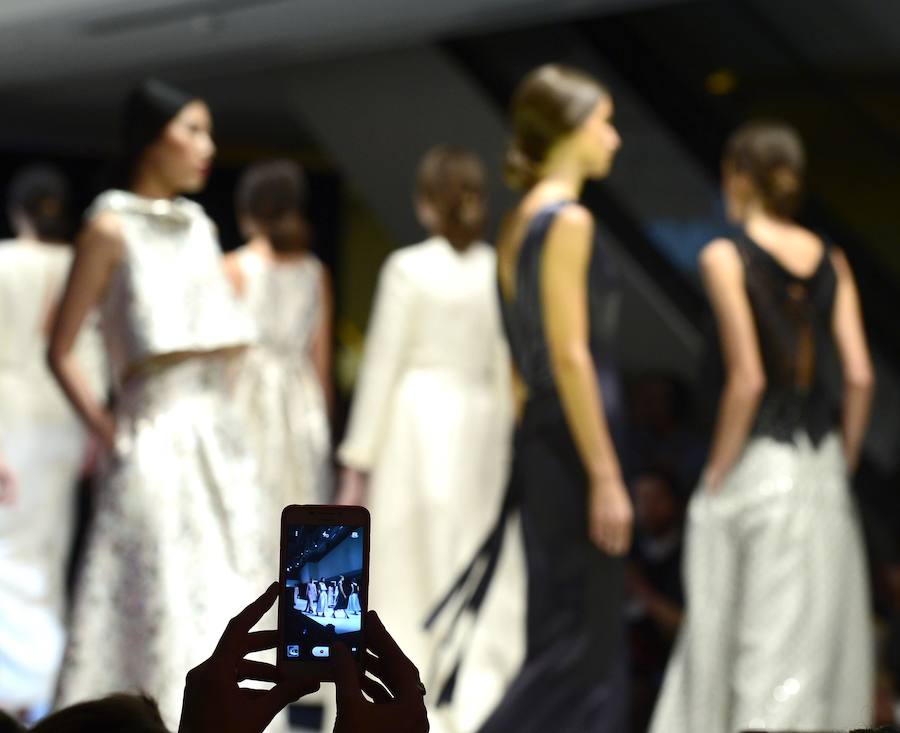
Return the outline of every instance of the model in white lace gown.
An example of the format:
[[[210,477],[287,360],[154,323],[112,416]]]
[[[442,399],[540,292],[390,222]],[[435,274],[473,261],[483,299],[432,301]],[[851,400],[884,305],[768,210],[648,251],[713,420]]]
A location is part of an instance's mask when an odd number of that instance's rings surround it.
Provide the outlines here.
[[[480,241],[464,241],[461,248],[438,233],[427,240],[391,253],[381,270],[346,435],[338,451],[339,462],[346,467],[339,499],[351,504],[363,497],[372,517],[369,605],[383,617],[429,687],[436,670],[431,669],[436,640],[422,630],[427,616],[486,533],[499,509],[507,474],[512,421],[510,367],[497,304],[494,248]],[[470,672],[480,677],[478,694],[455,699],[469,712],[469,725],[491,710],[519,662],[523,643],[524,582],[522,566],[513,562],[506,568],[514,573],[496,600],[506,608],[494,617],[483,646],[472,652]],[[432,190],[460,191],[459,179],[474,178],[471,154],[440,147],[427,155],[420,176],[420,218],[440,231],[448,200]],[[427,698],[432,730],[456,729],[460,724],[457,715],[439,715],[435,699]],[[456,180],[436,182],[432,168]],[[468,189],[479,203],[477,183]],[[355,486],[366,475],[364,492]]]
[[[730,213],[744,230],[731,240],[714,240],[700,256],[704,278],[718,322],[727,374],[715,437],[705,476],[690,502],[684,557],[686,612],[650,728],[651,733],[734,733],[749,729],[815,731],[866,728],[871,724],[874,698],[873,642],[866,566],[859,519],[847,478],[855,467],[865,429],[871,392],[871,370],[853,278],[844,256],[790,220],[801,179],[803,154],[799,138],[787,127],[766,124],[746,126],[730,140],[725,159],[725,191]],[[844,396],[830,388],[826,370],[836,351],[843,365]]]
[[[133,156],[130,179],[133,191],[113,190],[101,195],[90,209],[51,338],[50,359],[55,373],[82,416],[110,451],[109,466],[98,494],[75,595],[71,630],[57,703],[62,706],[115,691],[144,691],[157,700],[165,723],[173,730],[179,722],[186,672],[209,656],[229,619],[273,576],[256,551],[260,531],[258,478],[228,392],[235,361],[255,336],[250,318],[235,300],[224,274],[214,227],[200,206],[177,195],[202,188],[214,149],[210,136],[211,120],[206,104],[156,82],[147,82],[134,93],[127,108],[126,127]],[[89,303],[100,307],[102,329],[114,379],[114,414],[106,413],[83,385],[68,353]]]
[[[49,710],[65,646],[66,570],[75,524],[76,483],[86,455],[87,433],[46,367],[47,323],[65,280],[73,254],[70,246],[32,241],[15,240],[0,243],[0,446],[17,485],[8,503],[0,502],[0,708],[13,711],[27,710],[29,718]],[[93,388],[102,393],[103,375],[100,344],[95,327],[84,330],[75,353]]]
[[[277,569],[280,513],[289,504],[326,503],[330,498],[330,430],[327,411],[330,362],[331,298],[327,272],[319,259],[309,252],[304,202],[305,180],[299,167],[287,160],[255,165],[244,174],[237,189],[238,215],[243,228],[252,236],[249,243],[226,256],[226,272],[254,319],[259,338],[247,354],[236,385],[236,402],[253,452],[258,462],[265,495],[264,523],[272,529],[264,534],[264,554]]]

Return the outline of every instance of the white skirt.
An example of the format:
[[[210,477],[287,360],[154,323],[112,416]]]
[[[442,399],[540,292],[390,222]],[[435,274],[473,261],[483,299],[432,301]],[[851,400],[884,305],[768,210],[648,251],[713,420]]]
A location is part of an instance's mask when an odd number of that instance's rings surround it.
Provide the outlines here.
[[[869,727],[873,715],[874,677],[873,644],[867,574],[859,518],[849,489],[840,438],[832,433],[817,448],[802,434],[791,445],[766,438],[753,438],[716,496],[698,488],[690,502],[684,561],[686,613],[650,727],[650,733],[733,733],[747,729],[819,731]]]
[[[61,414],[58,420],[27,421],[27,416],[2,415],[3,451],[20,485],[15,504],[0,505],[0,708],[7,710],[29,708],[38,713],[51,705],[65,645],[64,615],[66,602],[65,574],[74,527],[75,487],[85,448],[84,432],[73,414]]]
[[[276,578],[277,559],[264,563],[259,548],[259,491],[255,467],[246,449],[240,426],[226,401],[226,361],[199,357],[127,385],[118,407],[116,447],[111,466],[100,489],[75,596],[71,630],[57,703],[61,707],[117,691],[145,692],[157,700],[165,722],[173,731],[178,726],[186,672],[210,656],[228,620]]]

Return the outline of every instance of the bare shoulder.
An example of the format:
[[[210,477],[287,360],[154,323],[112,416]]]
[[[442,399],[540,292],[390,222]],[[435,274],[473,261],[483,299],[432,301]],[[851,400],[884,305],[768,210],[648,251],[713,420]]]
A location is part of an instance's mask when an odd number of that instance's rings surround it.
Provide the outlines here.
[[[735,243],[730,239],[722,237],[712,240],[702,248],[699,257],[699,263],[702,271],[709,273],[721,272],[726,273],[742,272],[742,263]]]
[[[112,211],[102,211],[87,221],[81,231],[77,240],[77,246],[79,253],[88,254],[93,257],[101,258],[111,262],[119,260],[123,255],[125,243],[122,226],[118,216]]]
[[[579,204],[572,204],[564,207],[556,215],[548,232],[546,245],[548,256],[555,259],[560,257],[568,261],[576,262],[585,260],[589,255],[593,240],[594,220],[589,210]]]
[[[832,264],[838,276],[846,276],[851,274],[851,268],[845,253],[842,248],[833,245],[828,249]]]
[[[591,234],[594,227],[594,218],[590,211],[582,205],[577,203],[572,203],[562,208],[558,213],[554,221],[554,228],[563,231],[568,234]]]

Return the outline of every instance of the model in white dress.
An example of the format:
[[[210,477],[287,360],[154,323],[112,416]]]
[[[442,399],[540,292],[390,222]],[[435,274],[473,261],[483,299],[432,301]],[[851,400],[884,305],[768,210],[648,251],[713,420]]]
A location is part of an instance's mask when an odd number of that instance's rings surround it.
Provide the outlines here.
[[[246,356],[236,386],[235,397],[252,450],[258,461],[267,504],[265,521],[272,530],[265,535],[270,541],[266,555],[277,570],[280,511],[289,504],[323,503],[330,498],[330,433],[324,389],[313,361],[313,342],[320,334],[325,313],[325,290],[324,269],[318,258],[309,253],[289,258],[277,258],[269,248],[251,243],[228,256],[240,271],[241,297],[254,319],[259,337]]]
[[[229,382],[237,352],[255,337],[251,321],[234,299],[224,274],[213,225],[200,206],[183,198],[154,200],[116,189],[99,196],[88,216],[112,215],[122,232],[123,251],[100,304],[102,329],[114,378],[116,430],[109,469],[98,495],[83,566],[77,585],[71,631],[57,703],[60,707],[115,691],[145,691],[157,700],[165,722],[173,729],[179,721],[186,672],[209,656],[227,622],[272,575],[253,550],[259,538],[259,484],[239,420],[230,403]],[[167,363],[166,354],[180,357]]]
[[[86,454],[87,434],[46,366],[47,325],[73,259],[71,246],[13,239],[0,245],[0,446],[18,487],[8,503],[0,503],[0,709],[28,710],[38,715],[50,708],[66,639],[64,613],[66,606],[65,572],[74,530],[76,482]],[[99,394],[104,388],[101,345],[95,327],[83,331],[76,349],[81,368]]]
[[[444,237],[438,236],[391,253],[381,271],[346,436],[337,453],[341,464],[369,475],[365,499],[372,515],[369,605],[379,612],[428,684],[435,640],[422,630],[427,616],[483,536],[497,513],[506,478],[511,424],[510,366],[499,318],[494,250],[484,242],[474,242],[460,252]],[[496,637],[509,640],[506,650],[514,660],[520,643],[516,612],[521,599],[511,601],[507,628],[495,627]],[[486,690],[487,699],[502,692],[502,681],[496,690]]]

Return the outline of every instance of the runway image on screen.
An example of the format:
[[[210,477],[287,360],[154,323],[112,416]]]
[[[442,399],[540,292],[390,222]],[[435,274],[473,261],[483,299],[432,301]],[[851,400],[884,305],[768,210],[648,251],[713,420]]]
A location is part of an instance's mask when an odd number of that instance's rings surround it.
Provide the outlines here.
[[[362,588],[364,528],[341,525],[295,525],[288,527],[288,540],[285,552],[284,624],[285,630],[285,654],[288,658],[309,660],[329,656],[328,643],[337,634],[355,650],[361,638],[361,620],[366,606]]]

